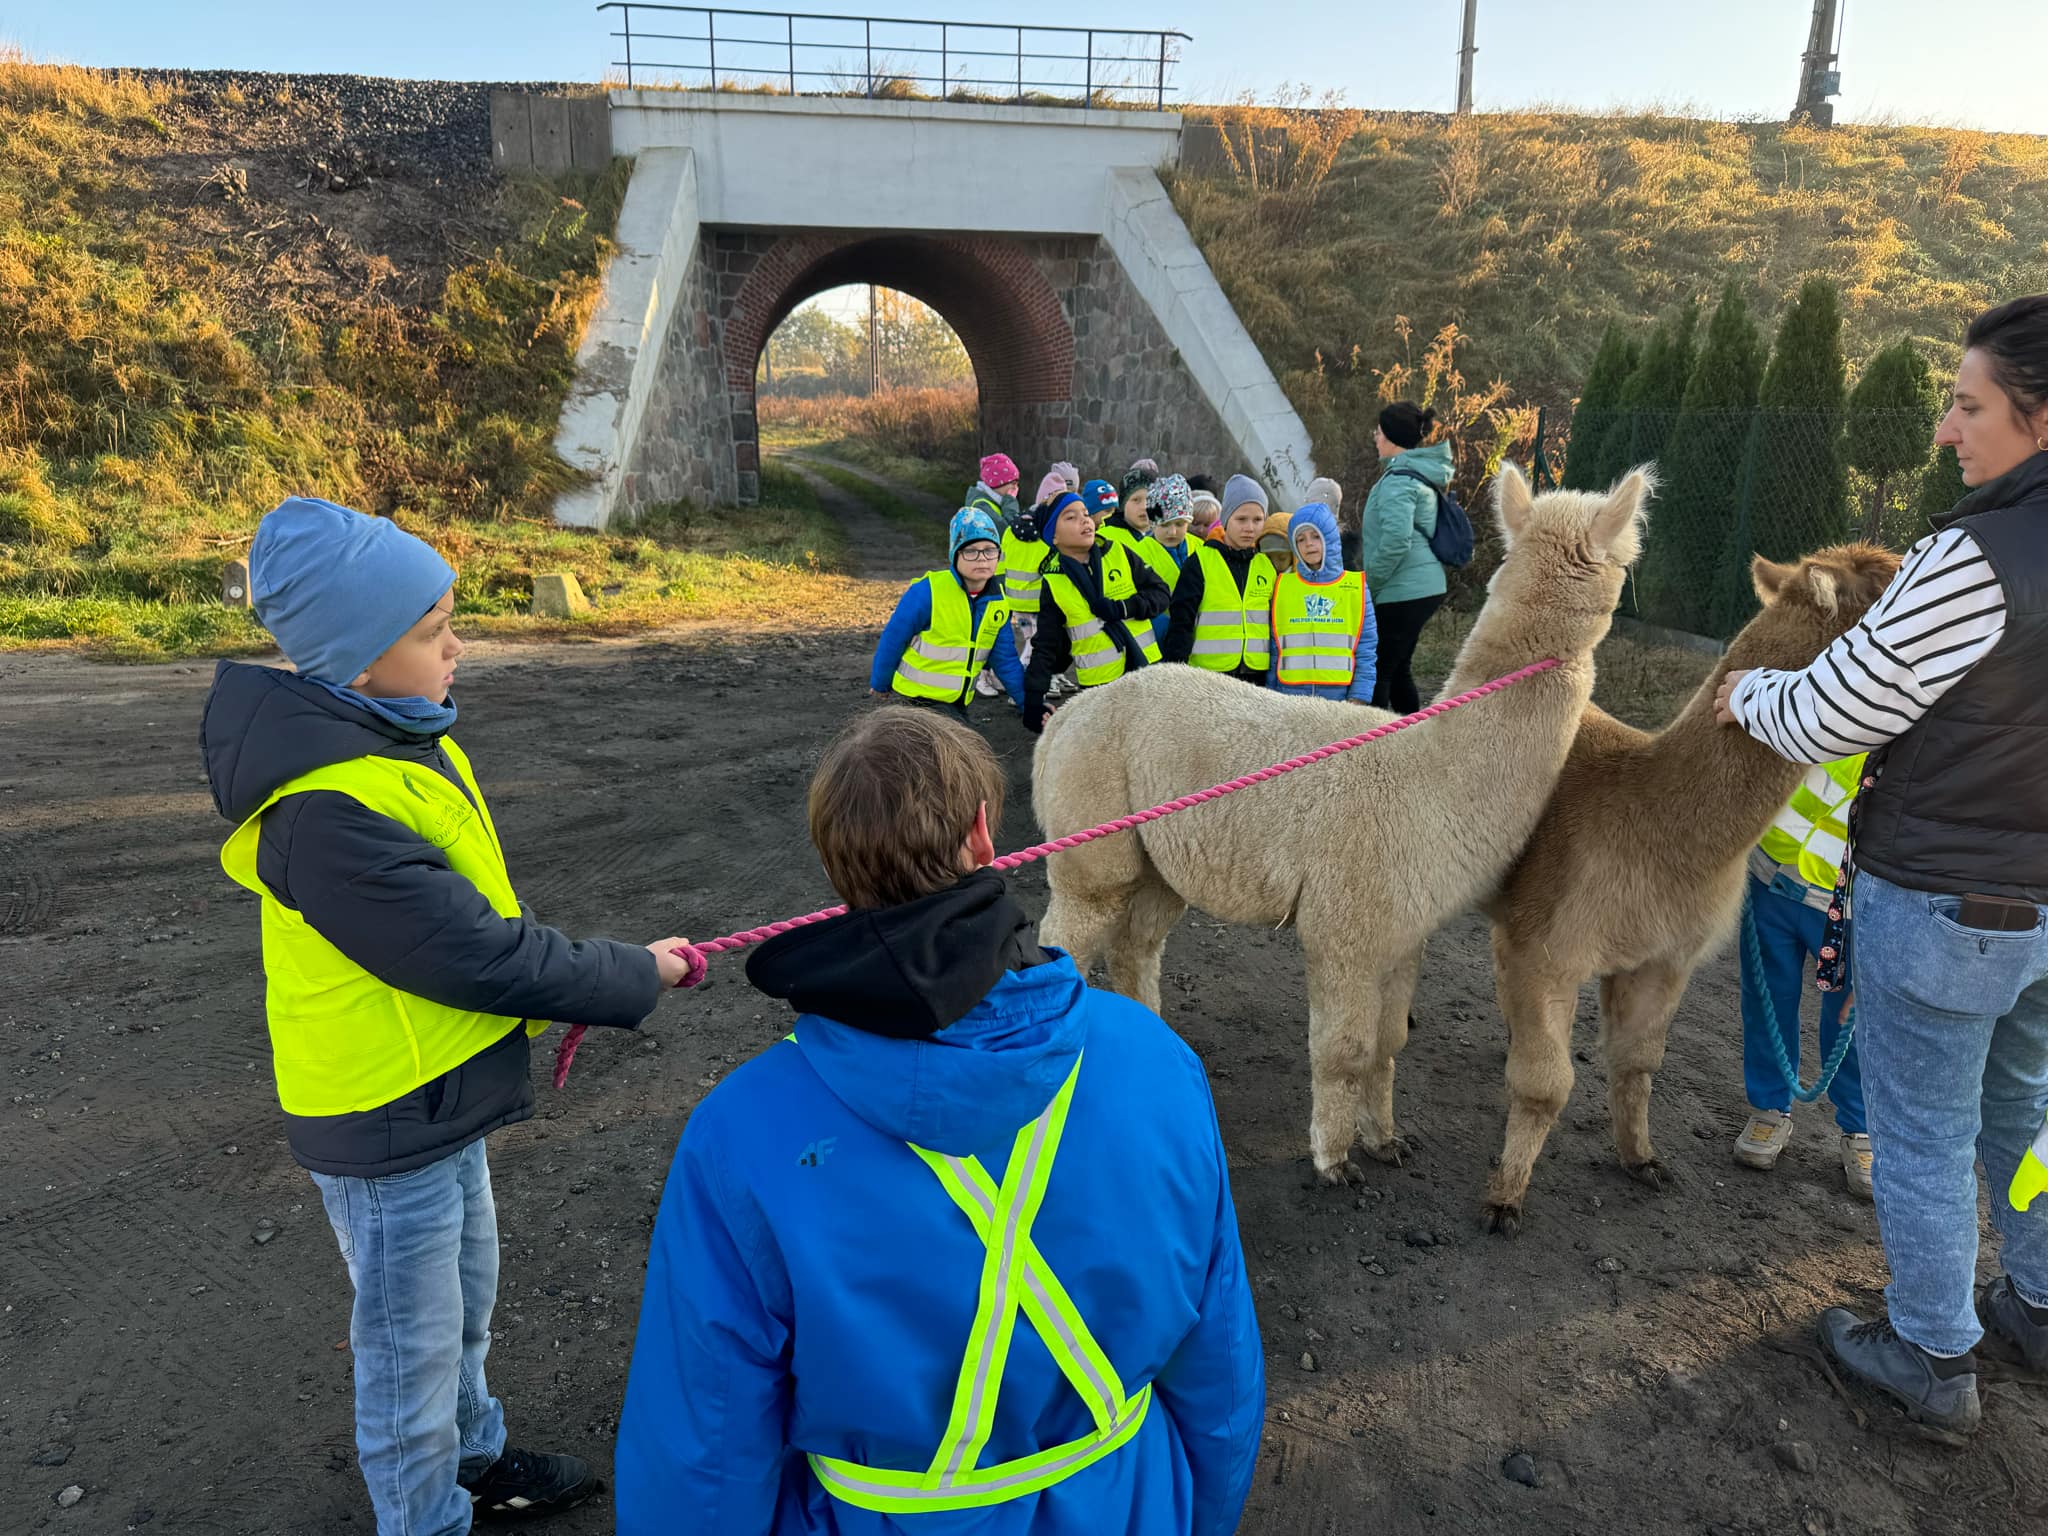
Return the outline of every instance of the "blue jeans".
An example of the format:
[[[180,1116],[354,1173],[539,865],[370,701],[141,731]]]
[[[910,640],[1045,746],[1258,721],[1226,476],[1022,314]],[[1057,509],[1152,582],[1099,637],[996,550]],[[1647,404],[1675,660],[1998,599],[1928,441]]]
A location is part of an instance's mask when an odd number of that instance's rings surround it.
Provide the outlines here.
[[[1744,1081],[1748,1104],[1757,1109],[1789,1112],[1793,1099],[1772,1047],[1772,1024],[1763,1014],[1762,998],[1768,994],[1784,1034],[1784,1044],[1796,1073],[1802,1048],[1798,1024],[1802,999],[1811,982],[1826,923],[1826,914],[1800,900],[1806,886],[1782,874],[1776,887],[1748,876],[1748,890],[1763,960],[1762,976],[1753,971],[1747,944],[1740,944],[1741,964]],[[1867,1129],[1857,1047],[1851,1044],[1827,1095],[1843,1133],[1860,1134]],[[1845,995],[1836,991],[1822,995],[1819,1030],[1820,1053],[1824,1062],[1838,1039]]]
[[[1902,1337],[1938,1355],[1959,1355],[1982,1336],[1972,1303],[1979,1238],[1976,1161],[1983,1162],[1993,1222],[2002,1236],[2001,1266],[2028,1303],[2048,1306],[2048,1205],[2020,1214],[2006,1200],[2012,1174],[2048,1110],[2048,925],[2038,920],[2030,933],[1994,933],[1965,928],[1956,921],[1959,898],[1916,892],[1859,872],[1853,893],[1855,999],[1873,1146],[1875,1207],[1892,1279],[1886,1294],[1891,1323]]]
[[[501,1454],[506,1439],[502,1409],[486,1388],[484,1369],[500,1262],[495,1214],[484,1144],[480,1139],[453,1155],[411,1172],[369,1179],[313,1173],[356,1292],[350,1327],[359,1458],[381,1536],[460,1536],[471,1528],[471,1502],[457,1478],[481,1475]]]

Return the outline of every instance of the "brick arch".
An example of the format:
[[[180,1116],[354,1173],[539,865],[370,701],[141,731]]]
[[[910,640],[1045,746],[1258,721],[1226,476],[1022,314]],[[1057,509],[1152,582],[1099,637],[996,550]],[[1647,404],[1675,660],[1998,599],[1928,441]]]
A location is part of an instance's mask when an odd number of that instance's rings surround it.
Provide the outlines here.
[[[984,426],[1020,411],[1064,410],[1075,397],[1075,334],[1066,308],[1029,248],[1000,236],[844,235],[718,235],[723,360],[732,413],[735,458],[744,494],[751,491],[759,464],[754,391],[760,354],[771,334],[798,305],[823,291],[850,284],[874,284],[907,293],[937,311],[958,335],[973,365]]]

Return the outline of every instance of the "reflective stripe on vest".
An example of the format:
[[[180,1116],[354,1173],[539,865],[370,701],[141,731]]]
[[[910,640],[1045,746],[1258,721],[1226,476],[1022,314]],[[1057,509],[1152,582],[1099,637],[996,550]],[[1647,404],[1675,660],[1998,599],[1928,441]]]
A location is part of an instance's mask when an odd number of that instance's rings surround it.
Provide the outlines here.
[[[1007,623],[1009,608],[1000,594],[989,602],[976,626],[972,601],[951,571],[929,572],[924,579],[930,598],[932,617],[929,627],[912,639],[901,657],[891,683],[892,691],[906,697],[956,703],[965,699],[972,680],[989,657],[1001,628]]]
[[[1364,592],[1362,572],[1346,572],[1328,583],[1310,583],[1292,570],[1278,576],[1271,605],[1274,660],[1279,683],[1302,685],[1349,684],[1354,676],[1356,648],[1363,622]]]
[[[1042,583],[1040,568],[1048,549],[1042,541],[1024,541],[1006,527],[1001,539],[1003,595],[1013,613],[1035,614],[1039,607]]]
[[[340,792],[413,831],[445,856],[452,870],[474,884],[501,918],[517,917],[519,908],[493,822],[465,754],[446,736],[440,743],[470,796],[431,767],[371,755],[313,770],[280,786],[230,835],[220,858],[227,875],[262,898],[261,922],[267,1017],[279,1100],[287,1113],[325,1116],[381,1107],[463,1063],[519,1025],[519,1018],[453,1008],[391,987],[341,953],[296,911],[282,904],[256,874],[261,816],[289,795],[313,791]],[[527,1022],[528,1035],[541,1034],[546,1022]]]
[[[924,1471],[898,1471],[812,1454],[808,1462],[828,1493],[859,1508],[894,1514],[987,1507],[1043,1490],[1114,1452],[1138,1432],[1151,1402],[1150,1384],[1128,1397],[1113,1366],[1089,1330],[1065,1288],[1032,1241],[1031,1228],[1043,1202],[1080,1068],[1079,1060],[1043,1114],[1018,1133],[1000,1187],[975,1157],[954,1157],[913,1146],[986,1245],[976,1312],[940,1445]],[[1020,1309],[1091,1414],[1094,1433],[1032,1455],[982,1468],[978,1462],[992,1431],[1004,1370]]]
[[[1103,621],[1095,617],[1073,581],[1056,569],[1057,555],[1049,555],[1043,567],[1045,592],[1051,595],[1066,624],[1077,682],[1084,687],[1103,685],[1121,676],[1126,668],[1125,652]],[[1135,595],[1136,586],[1126,549],[1112,542],[1101,548],[1101,583],[1105,598],[1126,599]],[[1118,621],[1139,646],[1147,662],[1157,662],[1161,657],[1151,621]]]
[[[1846,848],[1848,807],[1859,783],[1866,758],[1860,754],[1809,768],[1800,785],[1760,840],[1759,847],[1776,864],[1798,869],[1801,878],[1817,890],[1833,891]]]
[[[1190,656],[1191,664],[1214,670],[1230,671],[1243,666],[1255,671],[1266,668],[1269,657],[1270,598],[1277,572],[1269,559],[1257,554],[1248,566],[1245,586],[1242,590],[1220,550],[1205,543],[1195,551],[1203,566],[1204,591]]]

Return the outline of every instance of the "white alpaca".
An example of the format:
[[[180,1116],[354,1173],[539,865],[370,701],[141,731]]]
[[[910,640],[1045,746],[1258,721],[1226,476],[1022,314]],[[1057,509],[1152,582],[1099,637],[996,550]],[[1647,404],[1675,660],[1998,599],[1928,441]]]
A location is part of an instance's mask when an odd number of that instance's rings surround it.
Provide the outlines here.
[[[1491,895],[1531,835],[1559,775],[1594,683],[1593,650],[1606,634],[1628,565],[1636,558],[1651,478],[1639,469],[1604,496],[1558,491],[1535,499],[1520,472],[1504,465],[1495,497],[1508,550],[1443,696],[1551,656],[1563,665],[1454,712],[1290,775],[1054,857],[1043,941],[1067,948],[1084,971],[1106,953],[1111,987],[1158,1010],[1160,960],[1168,934],[1190,903],[1227,922],[1298,926],[1307,959],[1313,1099],[1310,1144],[1318,1174],[1332,1184],[1360,1174],[1349,1153],[1356,1139],[1379,1161],[1398,1162],[1406,1149],[1393,1120],[1393,1074],[1427,937],[1446,920]],[[1355,734],[1386,715],[1341,703],[1288,697],[1190,667],[1160,665],[1086,693],[1054,714],[1034,757],[1034,810],[1049,836],[1064,835]]]

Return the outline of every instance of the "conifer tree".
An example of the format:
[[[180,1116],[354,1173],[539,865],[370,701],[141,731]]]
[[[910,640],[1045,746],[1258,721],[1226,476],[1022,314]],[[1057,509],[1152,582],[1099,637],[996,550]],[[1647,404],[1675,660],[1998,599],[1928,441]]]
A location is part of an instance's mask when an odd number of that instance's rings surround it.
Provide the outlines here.
[[[1872,481],[1871,495],[1864,511],[1862,534],[1866,540],[1879,540],[1895,493],[1908,477],[1927,464],[1939,407],[1927,363],[1908,338],[1873,354],[1849,398],[1847,420],[1847,461]]]
[[[1753,505],[1755,551],[1775,560],[1793,559],[1846,536],[1848,500],[1842,436],[1847,374],[1840,344],[1841,321],[1837,288],[1829,278],[1809,277],[1783,318],[1758,399],[1764,415]]]
[[[1599,478],[1608,463],[1608,441],[1617,431],[1627,436],[1627,419],[1621,412],[1621,395],[1640,360],[1640,348],[1617,321],[1608,324],[1572,418],[1570,441],[1562,484],[1565,488],[1588,491],[1605,489],[1613,481]]]

